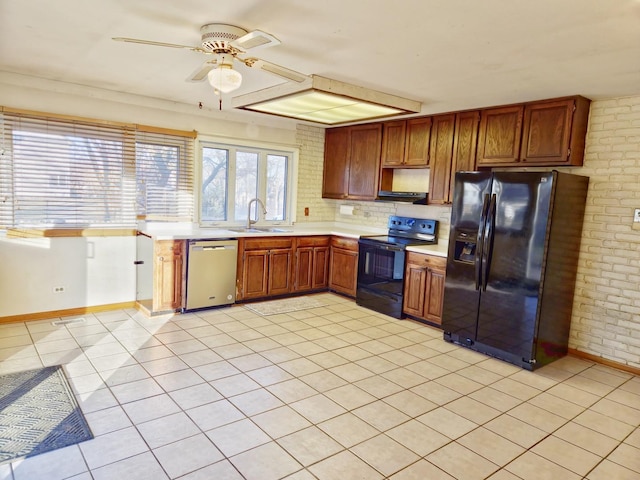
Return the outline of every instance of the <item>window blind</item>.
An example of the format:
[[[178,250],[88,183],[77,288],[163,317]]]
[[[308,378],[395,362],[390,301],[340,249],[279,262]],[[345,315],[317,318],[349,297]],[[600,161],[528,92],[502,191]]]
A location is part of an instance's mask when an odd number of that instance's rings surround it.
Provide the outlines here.
[[[194,212],[193,175],[194,140],[193,134],[186,132],[155,131],[141,127],[136,133],[136,175],[137,187],[136,208],[138,217],[153,220],[192,221]]]
[[[0,115],[0,228],[66,228],[75,229],[93,227],[134,228],[137,218],[193,221],[193,157],[195,132],[183,132],[129,124],[95,121],[27,112],[3,111]]]
[[[91,124],[76,120],[67,120],[4,112],[2,116],[2,150],[0,160],[0,201],[0,225],[5,228],[26,227],[78,228],[87,227],[131,227],[135,225],[134,199],[135,195],[135,145],[133,128],[125,125]]]

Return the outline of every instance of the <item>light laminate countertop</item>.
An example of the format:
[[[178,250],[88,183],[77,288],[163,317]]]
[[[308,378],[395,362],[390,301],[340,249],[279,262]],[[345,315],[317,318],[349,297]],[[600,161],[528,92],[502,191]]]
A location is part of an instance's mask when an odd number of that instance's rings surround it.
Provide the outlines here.
[[[152,223],[139,225],[138,231],[156,240],[201,240],[234,239],[246,237],[307,236],[320,235],[335,235],[350,238],[357,239],[363,236],[382,235],[387,233],[386,229],[375,228],[363,226],[356,226],[348,224],[330,223],[301,224],[290,226],[256,227],[265,229],[265,231],[237,231],[233,229],[223,227],[219,228],[213,227],[205,228],[192,224],[174,224]],[[407,251],[447,257],[447,244],[441,242],[435,245],[420,245],[407,247]]]

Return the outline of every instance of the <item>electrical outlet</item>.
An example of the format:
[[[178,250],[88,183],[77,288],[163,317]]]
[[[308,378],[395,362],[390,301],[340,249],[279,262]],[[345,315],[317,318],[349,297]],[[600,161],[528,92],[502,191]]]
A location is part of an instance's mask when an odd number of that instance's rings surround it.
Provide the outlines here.
[[[64,293],[65,291],[65,287],[63,286],[57,286],[52,288],[54,294],[55,293]]]
[[[640,223],[640,208],[636,208],[634,212],[634,217],[633,222],[636,223]]]
[[[304,214],[305,216],[309,216],[309,207],[305,207],[304,210]]]

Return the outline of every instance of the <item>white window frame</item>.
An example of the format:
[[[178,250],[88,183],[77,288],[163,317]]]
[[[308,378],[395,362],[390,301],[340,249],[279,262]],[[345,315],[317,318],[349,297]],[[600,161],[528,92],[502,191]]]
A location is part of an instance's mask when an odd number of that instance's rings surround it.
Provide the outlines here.
[[[239,139],[199,135],[196,144],[197,151],[196,156],[198,164],[195,169],[194,194],[197,199],[197,211],[196,215],[198,224],[203,227],[239,227],[246,226],[246,221],[235,221],[235,199],[231,196],[235,195],[235,164],[230,155],[228,169],[227,194],[227,221],[205,221],[201,218],[202,210],[202,184],[203,148],[212,148],[227,149],[231,151],[237,148],[262,155],[267,154],[281,155],[285,153],[289,158],[287,169],[287,192],[285,206],[285,220],[266,220],[260,211],[259,221],[255,226],[272,226],[276,225],[291,226],[296,220],[297,184],[299,156],[299,148],[290,145],[274,144],[266,142],[250,141]],[[266,185],[259,166],[258,196],[264,203],[266,199]]]

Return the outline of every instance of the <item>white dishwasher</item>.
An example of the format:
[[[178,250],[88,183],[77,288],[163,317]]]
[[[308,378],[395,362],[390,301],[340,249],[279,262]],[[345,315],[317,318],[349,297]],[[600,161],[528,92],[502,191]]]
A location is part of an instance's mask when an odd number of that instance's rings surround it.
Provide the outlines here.
[[[230,304],[235,303],[238,240],[189,240],[188,245],[188,254],[185,310],[192,310]]]

